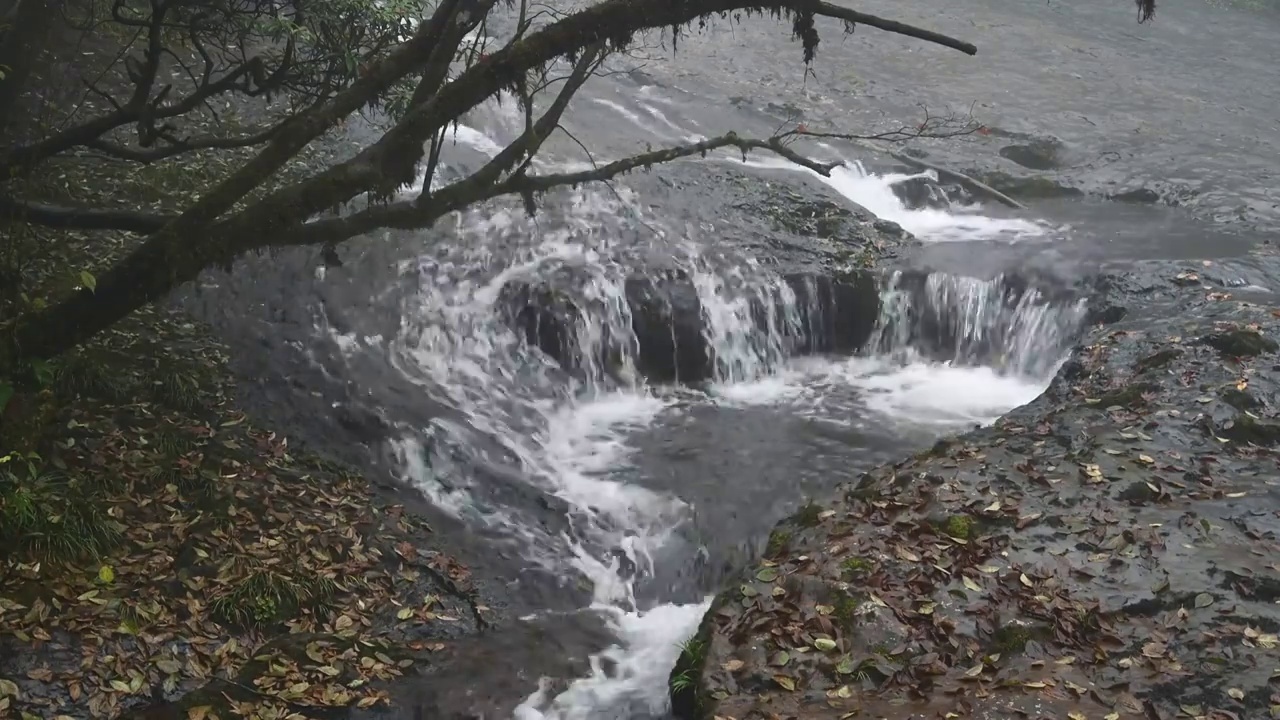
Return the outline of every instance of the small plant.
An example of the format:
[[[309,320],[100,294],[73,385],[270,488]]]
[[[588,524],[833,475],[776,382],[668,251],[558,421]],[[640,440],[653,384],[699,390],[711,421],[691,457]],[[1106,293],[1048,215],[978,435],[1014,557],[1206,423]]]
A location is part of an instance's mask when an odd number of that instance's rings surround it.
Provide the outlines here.
[[[839,625],[847,630],[854,627],[858,609],[862,601],[850,595],[842,595],[835,603],[832,615],[836,620]]]
[[[17,557],[48,562],[66,563],[100,557],[121,541],[121,527],[104,512],[102,500],[76,480],[59,474],[42,472],[34,455],[13,462],[13,454],[4,457],[10,461],[0,466],[0,557]]]
[[[701,702],[697,692],[697,680],[705,659],[706,643],[704,639],[696,636],[680,644],[681,652],[669,678],[669,688],[673,704],[693,710],[697,708]]]
[[[199,408],[201,399],[200,389],[195,380],[173,368],[162,368],[159,373],[159,377],[154,383],[155,396],[160,402],[180,411],[191,411]]]
[[[970,539],[974,531],[975,522],[973,518],[967,515],[954,515],[948,517],[942,529],[949,536],[964,540]]]
[[[845,559],[841,564],[841,576],[845,581],[849,581],[863,575],[870,573],[874,568],[873,564],[862,557],[852,556]]]
[[[220,622],[235,627],[252,628],[268,627],[297,616],[300,612],[307,610],[318,616],[326,616],[331,609],[331,603],[338,590],[336,584],[328,578],[287,574],[276,569],[261,567],[250,571],[244,579],[236,583],[212,601],[210,607],[214,617]]]
[[[158,451],[169,458],[177,458],[189,452],[195,448],[195,444],[190,437],[173,429],[167,429],[160,432],[155,439],[155,444]]]
[[[809,501],[797,511],[792,518],[793,522],[798,526],[804,528],[811,528],[816,526],[820,523],[823,510],[821,506],[816,503]]]
[[[79,352],[57,365],[53,372],[53,386],[57,394],[64,399],[70,400],[78,396],[85,396],[108,400],[119,399],[128,393],[120,382],[105,372],[103,363],[92,359]]]
[[[767,555],[772,557],[780,554],[786,550],[791,539],[791,533],[779,529],[774,531],[770,534],[766,549]]]

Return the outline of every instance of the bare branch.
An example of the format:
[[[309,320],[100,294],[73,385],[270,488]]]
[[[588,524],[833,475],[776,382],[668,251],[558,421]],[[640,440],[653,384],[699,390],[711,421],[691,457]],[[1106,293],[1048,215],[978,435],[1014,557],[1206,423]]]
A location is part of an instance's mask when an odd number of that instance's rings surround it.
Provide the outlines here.
[[[623,47],[635,33],[645,29],[678,26],[701,17],[736,10],[806,12],[864,24],[975,53],[974,45],[933,32],[863,14],[818,0],[773,0],[746,2],[742,0],[701,0],[689,3],[670,3],[665,0],[606,0],[542,28],[476,62],[424,102],[409,109],[405,116],[376,142],[351,159],[330,168],[297,185],[277,191],[241,213],[234,221],[248,229],[271,218],[275,223],[297,224],[314,214],[343,204],[363,192],[374,190],[383,197],[414,179],[406,169],[406,157],[412,157],[415,165],[422,156],[424,144],[442,128],[503,89],[514,86],[526,72],[599,41]]]
[[[54,228],[64,228],[86,230],[122,230],[135,233],[146,234],[157,231],[174,217],[134,211],[80,208],[28,202],[0,195],[0,217],[19,222],[24,222]]]
[[[147,149],[136,149],[126,146],[101,140],[95,140],[87,143],[87,147],[113,157],[143,164],[148,164],[197,150],[218,149],[231,149],[257,146],[267,142],[284,127],[285,121],[258,133],[227,137],[207,136],[185,139],[171,138],[170,142],[158,147]]]

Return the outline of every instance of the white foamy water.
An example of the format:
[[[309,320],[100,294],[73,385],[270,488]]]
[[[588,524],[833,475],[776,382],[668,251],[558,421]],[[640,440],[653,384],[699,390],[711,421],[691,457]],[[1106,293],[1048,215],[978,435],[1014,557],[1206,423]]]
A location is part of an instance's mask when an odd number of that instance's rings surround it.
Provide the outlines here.
[[[527,698],[515,713],[518,720],[603,720],[660,716],[667,708],[667,673],[705,611],[707,603],[637,606],[635,585],[654,575],[656,557],[698,510],[674,494],[644,487],[622,472],[637,464],[631,439],[675,412],[670,394],[655,394],[640,375],[626,283],[649,256],[670,259],[696,290],[715,377],[708,395],[684,392],[681,403],[767,404],[799,416],[841,422],[854,418],[938,434],[989,421],[1038,395],[1059,358],[1057,330],[1071,318],[1031,301],[1004,307],[999,284],[934,282],[911,300],[887,292],[878,343],[886,352],[871,357],[791,358],[793,340],[802,330],[797,296],[788,284],[753,260],[703,252],[705,240],[667,223],[620,184],[616,192],[596,186],[572,190],[533,220],[515,203],[487,207],[455,217],[448,239],[400,269],[419,291],[403,309],[403,331],[391,343],[393,365],[426,394],[456,411],[425,428],[410,428],[397,446],[403,476],[441,509],[506,540],[530,562],[561,578],[582,577],[592,584],[593,607],[608,610],[617,642],[592,659],[592,672],[556,695],[544,687]],[[984,217],[979,211],[907,210],[889,188],[901,176],[877,177],[850,165],[823,181],[876,214],[927,240],[1021,239],[1043,231],[1035,222]],[[585,312],[564,319],[565,367],[530,346],[511,320],[512,292],[536,295],[550,282],[549,297],[571,297]],[[968,351],[945,359],[928,353],[927,340],[893,323],[932,303],[957,307],[959,319],[935,312]],[[572,532],[551,531],[529,504],[508,502],[502,483],[526,486],[516,497],[552,496],[570,508]],[[487,134],[512,125],[502,116],[457,131],[457,143],[491,156],[504,142]],[[1010,343],[1020,360],[1006,362],[988,352],[990,344]],[[646,114],[679,135],[691,136],[650,104]],[[635,123],[647,120],[624,107],[605,103]],[[350,338],[334,337],[349,353],[361,350]],[[776,162],[752,160],[759,167],[783,167]],[[543,158],[543,168],[569,159]]]
[[[932,242],[954,242],[999,240],[1009,242],[1042,237],[1051,229],[1046,224],[1017,218],[1001,218],[984,215],[981,206],[964,207],[956,206],[947,209],[925,208],[908,209],[893,192],[892,184],[918,177],[937,178],[932,172],[913,174],[892,174],[878,175],[867,172],[861,163],[846,160],[845,164],[835,168],[826,176],[776,157],[763,155],[742,161],[740,157],[727,159],[751,167],[804,173],[826,184],[844,196],[853,200],[881,219],[894,222],[921,240]]]
[[[942,432],[957,431],[979,424],[989,424],[1011,409],[1035,399],[1045,389],[1045,378],[999,372],[988,366],[962,366],[947,362],[910,361],[904,364],[879,357],[858,357],[832,360],[806,359],[791,363],[783,372],[751,382],[721,385],[714,388],[715,396],[728,405],[785,406],[804,416],[845,424],[851,417],[867,423],[898,425],[914,429],[927,428]]]

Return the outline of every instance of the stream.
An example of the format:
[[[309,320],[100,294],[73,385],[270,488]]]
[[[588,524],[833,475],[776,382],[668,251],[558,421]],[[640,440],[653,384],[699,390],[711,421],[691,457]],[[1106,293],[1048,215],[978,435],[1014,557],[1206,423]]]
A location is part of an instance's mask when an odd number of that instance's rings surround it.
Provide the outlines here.
[[[442,221],[428,232],[383,232],[342,247],[342,267],[327,268],[303,252],[203,281],[201,313],[237,343],[267,347],[269,359],[240,371],[270,386],[263,401],[295,406],[294,423],[337,423],[330,437],[375,425],[387,467],[456,529],[472,557],[492,563],[516,616],[604,628],[582,633],[586,672],[557,677],[554,662],[528,647],[525,675],[544,680],[530,694],[500,699],[515,720],[656,720],[667,716],[667,675],[715,591],[762,548],[774,523],[837,484],[1030,402],[1045,389],[1085,327],[1089,310],[1079,282],[1094,274],[1194,258],[1227,287],[1276,288],[1276,269],[1253,253],[1280,221],[1274,177],[1280,152],[1280,78],[1267,53],[1280,35],[1280,18],[1271,6],[1163,2],[1154,25],[1138,27],[1128,4],[1116,2],[1000,4],[967,0],[941,11],[874,0],[859,7],[976,41],[982,50],[975,60],[867,29],[844,39],[831,27],[820,50],[816,76],[805,79],[788,29],[763,21],[717,26],[681,44],[680,54],[588,84],[565,122],[575,136],[608,160],[653,145],[734,131],[763,136],[794,112],[811,126],[864,128],[910,116],[916,102],[969,108],[1005,134],[916,143],[944,167],[1014,169],[1000,149],[1051,135],[1059,149],[1048,175],[1092,195],[1043,199],[1022,212],[951,196],[922,207],[906,204],[894,188],[913,174],[851,146],[814,144],[812,155],[846,162],[825,178],[767,155],[719,155],[556,194],[530,219],[519,203],[495,203]],[[788,274],[793,265],[830,273],[833,262],[776,245],[768,219],[740,208],[743,188],[736,178],[781,192],[856,206],[911,233],[877,283],[866,345],[855,353],[813,347],[810,326],[824,310]],[[687,289],[706,354],[706,374],[692,382],[653,381],[647,372],[633,284],[644,278],[676,278]],[[453,172],[476,166],[518,133],[523,118],[509,101],[487,106],[458,126],[446,160]],[[554,280],[554,296],[580,311],[557,317],[554,358],[512,319],[512,293]],[[559,137],[539,158],[543,171],[582,164],[576,144]],[[1141,187],[1162,199],[1147,205],[1106,201],[1099,196]],[[1218,37],[1239,44],[1228,58]]]

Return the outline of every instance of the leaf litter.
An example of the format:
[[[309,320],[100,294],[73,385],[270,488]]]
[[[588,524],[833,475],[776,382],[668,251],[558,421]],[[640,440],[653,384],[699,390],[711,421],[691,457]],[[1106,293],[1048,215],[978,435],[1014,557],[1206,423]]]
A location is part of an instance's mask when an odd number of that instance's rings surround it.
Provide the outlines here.
[[[879,468],[842,488],[817,527],[781,526],[790,542],[769,551],[767,570],[751,570],[745,584],[719,596],[700,632],[712,641],[699,688],[703,711],[720,718],[971,717],[1201,719],[1280,717],[1280,654],[1274,629],[1280,626],[1280,520],[1271,508],[1251,506],[1247,497],[1276,470],[1280,433],[1270,434],[1280,389],[1268,359],[1226,358],[1193,338],[1242,331],[1280,337],[1279,313],[1222,298],[1209,300],[1182,294],[1164,322],[1141,333],[1098,327],[1075,357],[1075,377],[994,424],[900,463]],[[1249,376],[1249,416],[1240,411],[1241,375]],[[1141,360],[1157,355],[1166,359],[1157,372]],[[771,689],[752,684],[762,673],[771,679]],[[1226,437],[1240,423],[1252,424],[1248,432]],[[789,588],[782,598],[769,591],[771,583]],[[1205,388],[1220,388],[1203,404]],[[785,653],[789,663],[768,663]]]

